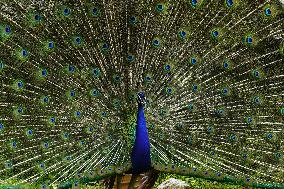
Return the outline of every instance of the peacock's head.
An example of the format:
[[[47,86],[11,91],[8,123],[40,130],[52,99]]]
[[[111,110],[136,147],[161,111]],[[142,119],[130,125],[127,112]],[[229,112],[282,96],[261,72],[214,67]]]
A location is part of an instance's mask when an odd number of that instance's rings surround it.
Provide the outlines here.
[[[146,100],[145,93],[144,92],[140,92],[137,94],[138,98],[137,97],[138,104],[145,105],[146,104]]]

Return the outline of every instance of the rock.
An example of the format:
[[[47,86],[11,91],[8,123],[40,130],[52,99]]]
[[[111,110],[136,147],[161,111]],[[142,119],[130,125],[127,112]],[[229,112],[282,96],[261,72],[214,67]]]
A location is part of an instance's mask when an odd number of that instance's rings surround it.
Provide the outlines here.
[[[189,189],[189,185],[184,181],[172,178],[169,179],[160,184],[157,188],[158,189]]]

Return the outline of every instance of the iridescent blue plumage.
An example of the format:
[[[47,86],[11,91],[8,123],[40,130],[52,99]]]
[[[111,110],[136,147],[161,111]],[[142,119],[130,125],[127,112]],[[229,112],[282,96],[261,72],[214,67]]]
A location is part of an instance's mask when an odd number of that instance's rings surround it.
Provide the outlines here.
[[[132,166],[132,173],[142,173],[146,171],[150,168],[151,164],[150,153],[150,146],[147,128],[146,125],[146,120],[145,118],[143,104],[145,100],[145,94],[141,91],[138,95],[138,108],[137,119],[136,132],[135,142],[133,147],[131,156]]]

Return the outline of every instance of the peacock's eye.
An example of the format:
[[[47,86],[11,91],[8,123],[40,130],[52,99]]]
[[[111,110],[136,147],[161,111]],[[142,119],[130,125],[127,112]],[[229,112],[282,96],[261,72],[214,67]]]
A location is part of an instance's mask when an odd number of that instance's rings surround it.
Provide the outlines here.
[[[47,142],[46,142],[43,144],[44,148],[48,148],[49,147],[49,143]]]
[[[171,68],[171,66],[170,65],[166,65],[165,68],[166,70],[170,70]]]
[[[43,100],[44,103],[48,103],[49,102],[49,98],[48,97],[44,97]]]
[[[5,64],[1,62],[0,63],[0,72],[5,66]]]
[[[219,34],[219,32],[217,31],[213,31],[212,33],[214,37],[217,37]]]
[[[250,117],[248,117],[248,123],[251,123],[252,122],[252,118]]]
[[[118,76],[116,76],[115,79],[118,80],[121,78]]]
[[[194,65],[195,65],[197,61],[196,58],[191,58],[191,64]]]
[[[259,97],[255,97],[254,100],[256,104],[257,102],[257,105],[260,101]]]
[[[98,7],[94,7],[93,6],[92,11],[93,16],[98,16],[99,12],[99,11]]]
[[[45,69],[43,69],[42,72],[41,72],[43,77],[47,76],[47,70]]]
[[[134,17],[133,15],[130,19],[131,21],[135,21],[136,19],[135,15]]]
[[[81,112],[80,111],[76,111],[75,114],[78,118],[79,117],[81,116]]]
[[[106,117],[107,116],[107,112],[103,112],[100,114],[104,117]]]
[[[65,16],[66,16],[70,15],[71,11],[69,8],[64,8],[63,12]]]
[[[162,12],[164,9],[164,5],[162,4],[157,4],[156,9],[158,12]]]
[[[187,35],[187,32],[185,31],[181,31],[179,32],[179,36],[181,39],[185,39]]]
[[[100,75],[100,69],[96,67],[97,68],[92,68],[91,71],[92,76],[95,76],[93,77],[98,78]]]
[[[78,45],[80,45],[82,42],[82,38],[78,36],[76,37],[75,37],[74,41],[75,39],[75,44]]]
[[[17,142],[15,141],[12,142],[12,147],[16,147],[17,146]]]
[[[21,81],[20,80],[17,84],[19,88],[23,88],[23,82]]]
[[[210,133],[214,130],[213,129],[212,127],[208,127],[207,132]]]
[[[55,42],[52,41],[48,42],[48,47],[49,49],[53,49],[54,47],[54,43]]]
[[[110,47],[109,46],[107,43],[104,43],[102,46],[103,49],[106,50]]]
[[[0,130],[1,132],[4,128],[4,126],[1,122],[0,124]]]
[[[268,133],[267,136],[268,139],[272,139],[273,138],[273,134],[272,133]]]
[[[23,49],[21,53],[23,57],[26,57],[28,54],[27,50]]]
[[[191,102],[188,106],[189,111],[190,110],[193,110],[194,108],[193,104]]]
[[[232,7],[234,5],[234,1],[232,0],[226,0],[226,3],[228,7]]]
[[[259,71],[254,71],[254,75],[255,77],[259,77],[260,75]]]
[[[134,61],[135,57],[134,55],[130,54],[127,56],[127,60],[130,62]]]
[[[284,114],[284,109],[283,107],[280,111],[283,116]]]
[[[28,135],[32,135],[33,133],[33,131],[32,130],[28,130]]]
[[[194,6],[196,6],[198,2],[197,0],[191,0],[191,4]]]
[[[250,36],[247,37],[247,42],[248,44],[252,44],[253,40],[254,39]]]
[[[73,65],[69,65],[68,69],[70,73],[74,73],[75,71],[75,67]]]
[[[151,77],[150,76],[146,76],[145,79],[147,81],[151,81]]]
[[[155,45],[159,45],[159,41],[158,40],[154,40],[153,43]]]
[[[21,107],[18,108],[18,113],[23,113],[23,108]]]
[[[171,93],[172,91],[171,87],[170,89],[169,87],[167,90],[168,93]]]
[[[194,84],[193,84],[192,88],[193,92],[197,92],[198,90],[198,85]]]
[[[98,95],[98,91],[95,89],[93,89],[92,94],[93,96],[97,96]]]
[[[70,95],[71,97],[75,97],[76,93],[73,89],[71,92],[70,90]]]
[[[265,11],[265,15],[267,16],[271,16],[272,13],[270,8],[266,8]]]
[[[226,62],[224,62],[223,66],[224,68],[228,68],[229,66],[230,65]]]
[[[6,25],[5,30],[6,34],[10,34],[11,32],[11,27],[8,25]]]
[[[50,122],[55,123],[55,118],[50,118]]]
[[[40,21],[41,20],[41,16],[39,14],[35,14],[34,18],[36,21]]]
[[[130,23],[133,25],[137,23],[137,19],[136,16],[131,16],[130,19]]]

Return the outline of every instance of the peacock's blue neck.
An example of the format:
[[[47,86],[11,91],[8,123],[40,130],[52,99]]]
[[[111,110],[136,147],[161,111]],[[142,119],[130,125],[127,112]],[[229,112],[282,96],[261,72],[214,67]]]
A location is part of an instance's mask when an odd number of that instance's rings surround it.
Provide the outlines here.
[[[138,103],[137,123],[136,130],[136,137],[133,149],[132,150],[131,158],[132,164],[132,172],[135,173],[141,173],[146,171],[150,168],[151,164],[150,153],[150,146],[147,128],[146,125],[146,118],[145,120],[143,105],[140,103]]]

